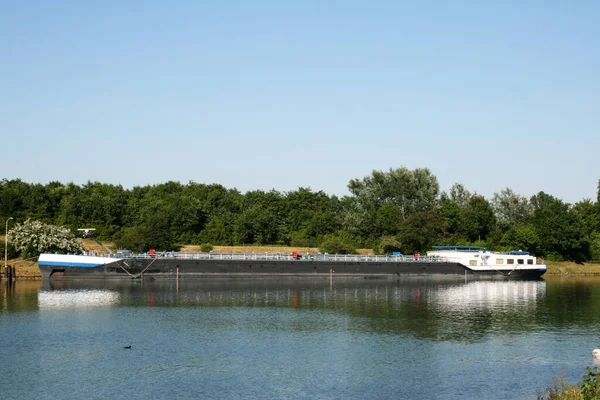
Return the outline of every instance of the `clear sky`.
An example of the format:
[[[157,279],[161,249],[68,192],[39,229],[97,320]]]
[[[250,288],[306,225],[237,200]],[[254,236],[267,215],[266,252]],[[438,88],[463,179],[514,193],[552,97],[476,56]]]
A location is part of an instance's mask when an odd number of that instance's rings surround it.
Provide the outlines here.
[[[169,181],[215,183],[245,191],[255,189],[289,191],[301,186],[345,196],[349,179],[368,176],[374,170],[427,167],[437,176],[444,191],[457,181],[488,198],[506,187],[528,197],[542,190],[571,203],[587,198],[595,199],[600,170],[597,156],[600,148],[600,1],[509,0],[503,1],[335,1],[317,0],[287,1],[153,1],[50,1],[8,0],[0,3],[0,131],[2,155],[0,178],[19,178],[30,183],[99,181],[131,187]]]

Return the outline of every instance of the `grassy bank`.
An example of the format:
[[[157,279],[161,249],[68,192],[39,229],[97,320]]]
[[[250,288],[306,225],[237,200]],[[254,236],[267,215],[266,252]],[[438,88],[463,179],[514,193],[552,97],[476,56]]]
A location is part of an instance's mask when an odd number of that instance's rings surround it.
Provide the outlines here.
[[[548,270],[546,274],[549,275],[600,275],[600,263],[585,263],[579,264],[572,262],[554,262],[548,261],[547,266]]]

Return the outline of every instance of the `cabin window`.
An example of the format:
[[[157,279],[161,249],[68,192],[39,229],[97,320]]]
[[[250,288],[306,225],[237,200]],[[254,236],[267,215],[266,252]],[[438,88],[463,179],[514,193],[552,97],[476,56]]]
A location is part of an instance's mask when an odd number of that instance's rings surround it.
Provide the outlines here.
[[[496,259],[496,264],[504,264],[504,259],[500,258]]]
[[[507,264],[514,264],[514,259],[507,259]]]
[[[533,263],[533,259],[528,259],[527,262],[527,264],[532,265]]]
[[[471,266],[475,266],[477,265],[477,261],[475,260],[470,260],[469,263]]]
[[[524,260],[522,259],[518,259],[517,262],[518,260],[518,264],[524,264]]]

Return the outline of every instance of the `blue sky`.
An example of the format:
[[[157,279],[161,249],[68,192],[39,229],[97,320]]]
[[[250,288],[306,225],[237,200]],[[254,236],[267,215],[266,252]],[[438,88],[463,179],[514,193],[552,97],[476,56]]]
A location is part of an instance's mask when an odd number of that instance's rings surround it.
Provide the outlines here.
[[[288,191],[301,186],[345,196],[349,179],[368,176],[372,170],[427,167],[437,176],[444,191],[457,181],[488,198],[506,187],[528,197],[542,190],[571,203],[595,197],[600,171],[597,156],[600,143],[600,54],[598,50],[600,2],[590,1],[315,1],[26,1],[4,1],[0,6],[0,127],[3,156],[1,177],[43,183],[55,180],[80,184],[90,180],[132,187],[169,181],[215,183],[245,191],[254,189]]]

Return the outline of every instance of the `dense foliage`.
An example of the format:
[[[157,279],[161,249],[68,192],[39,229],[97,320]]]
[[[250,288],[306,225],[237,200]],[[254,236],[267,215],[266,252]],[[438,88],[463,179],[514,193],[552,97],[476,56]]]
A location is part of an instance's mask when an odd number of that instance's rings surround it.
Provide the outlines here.
[[[43,252],[54,253],[67,253],[76,254],[80,253],[83,249],[80,241],[67,229],[36,221],[27,220],[25,222],[16,224],[10,231],[10,238],[11,244],[23,257],[30,258],[35,257]]]
[[[0,182],[0,218],[14,217],[17,222],[32,220],[65,227],[74,232],[77,228],[94,227],[98,238],[115,242],[118,247],[134,250],[173,250],[182,244],[242,245],[286,245],[347,252],[359,248],[370,248],[377,252],[401,251],[405,253],[424,252],[435,244],[476,244],[499,250],[521,249],[549,259],[585,261],[591,259],[600,260],[600,189],[596,200],[586,199],[571,205],[542,191],[528,199],[507,188],[487,199],[457,183],[447,192],[440,192],[437,177],[426,168],[411,170],[403,168],[386,171],[373,171],[371,175],[350,181],[348,186],[350,194],[342,198],[306,188],[286,192],[254,190],[244,193],[215,184],[167,182],[155,185],[125,189],[121,186],[96,182],[80,185],[51,182],[45,185],[6,179]]]

